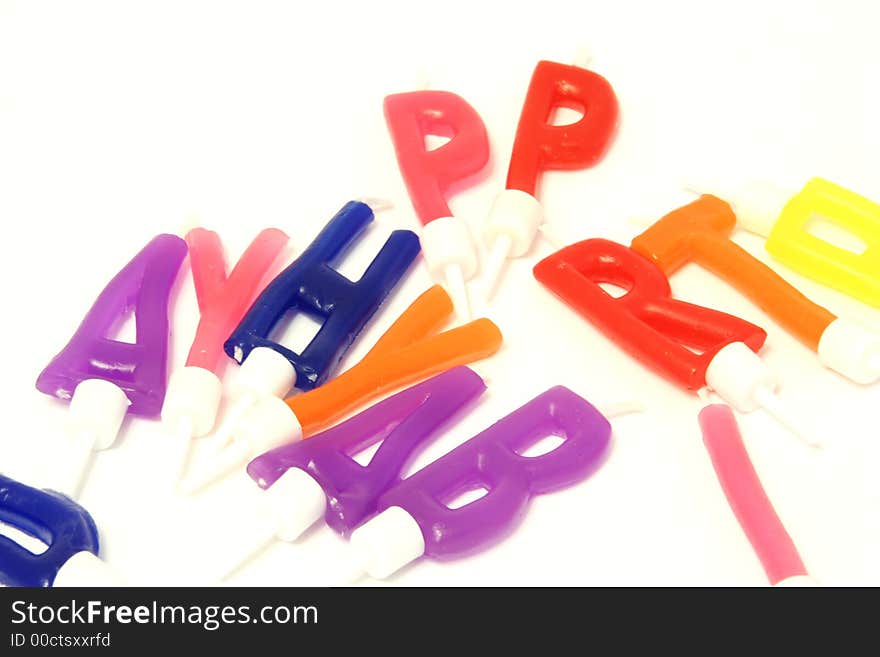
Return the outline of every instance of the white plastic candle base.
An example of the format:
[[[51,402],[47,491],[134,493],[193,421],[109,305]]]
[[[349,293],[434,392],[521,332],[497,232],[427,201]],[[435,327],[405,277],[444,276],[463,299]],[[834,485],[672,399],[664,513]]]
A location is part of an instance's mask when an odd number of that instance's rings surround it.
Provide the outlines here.
[[[78,498],[94,457],[95,451],[109,448],[115,442],[130,403],[123,390],[114,384],[101,379],[87,379],[78,384],[72,397],[67,418],[68,442],[68,453],[64,460],[64,480],[56,484],[56,489],[75,499]]]
[[[862,384],[870,384],[880,379],[880,335],[854,322],[839,317],[827,326],[819,341],[817,352],[822,363],[853,381]]]
[[[539,233],[552,248],[557,251],[562,249],[570,242],[549,223],[543,223],[539,228]],[[648,222],[645,226],[650,225],[650,222]]]
[[[544,220],[543,209],[539,201],[532,195],[520,190],[506,189],[497,196],[489,213],[484,229],[484,237],[487,244],[491,246],[500,236],[507,236],[511,241],[509,257],[521,257],[527,253],[534,241],[539,228]]]
[[[433,220],[424,226],[420,238],[422,252],[433,281],[444,282],[456,306],[456,310],[464,319],[470,315],[465,282],[476,274],[478,266],[478,256],[466,222],[454,217],[443,217]]]
[[[392,200],[383,198],[367,196],[364,196],[353,199],[364,204],[368,205],[374,214],[395,208]]]
[[[277,397],[266,397],[258,401],[242,418],[233,432],[233,440],[247,443],[256,451],[255,455],[289,442],[293,442],[302,438],[302,429],[297,417],[284,400]]]
[[[101,379],[87,379],[78,384],[71,399],[68,416],[68,428],[73,435],[93,435],[93,446],[95,450],[107,449],[115,442],[129,406],[130,402],[123,390],[111,382]]]
[[[809,426],[800,420],[799,413],[768,389],[760,388],[755,391],[755,396],[763,410],[791,433],[800,439],[809,446],[817,448],[823,446],[823,440],[813,426]]]
[[[645,408],[644,404],[640,401],[635,399],[623,399],[618,401],[601,403],[598,407],[600,411],[605,418],[610,420],[616,418],[627,415],[640,413],[644,412]]]
[[[774,585],[774,587],[816,587],[820,586],[818,582],[808,575],[800,575],[798,576],[794,576],[781,580]]]
[[[735,342],[725,346],[715,354],[706,370],[706,384],[713,390],[727,403],[739,412],[746,413],[756,410],[760,405],[755,393],[760,389],[775,391],[778,386],[778,379],[760,357],[756,354],[743,342]]]
[[[314,478],[302,469],[293,467],[289,469],[268,489],[260,493],[259,502],[264,508],[265,514],[258,516],[261,520],[259,530],[247,534],[250,540],[244,547],[234,546],[230,557],[217,577],[221,581],[252,560],[277,540],[294,543],[306,530],[323,517],[327,504],[327,498],[323,490]]]
[[[354,531],[351,537],[350,545],[365,573],[375,579],[387,578],[406,565],[424,555],[425,545],[421,529],[414,519],[406,511],[399,507],[390,507]]]
[[[276,525],[276,536],[280,541],[295,542],[306,530],[323,517],[326,509],[327,499],[323,489],[313,477],[300,468],[291,468],[264,492],[262,499]]]
[[[737,218],[737,225],[745,230],[765,237],[769,236],[783,209],[793,195],[791,191],[777,186],[766,181],[751,181],[734,187],[727,187],[723,185],[708,185],[690,184],[685,187],[696,193],[705,193],[715,195],[727,202],[732,206]]]
[[[507,259],[522,256],[529,250],[543,221],[543,211],[541,205],[531,194],[518,190],[509,189],[501,192],[496,198],[490,211],[484,230],[484,238],[490,249],[484,273],[485,284],[484,297],[486,302],[490,301],[495,291],[503,269]]]
[[[478,265],[478,258],[467,224],[460,219],[451,216],[435,219],[424,226],[420,238],[422,252],[432,277],[439,279],[443,276],[444,271],[449,264],[456,264],[461,268],[463,276],[467,280],[475,275]]]
[[[183,494],[191,495],[246,464],[251,459],[264,452],[289,442],[293,442],[302,438],[302,428],[296,416],[283,400],[276,397],[267,397],[257,402],[243,417],[234,431],[232,444],[215,454],[203,465],[181,483],[180,490]]]
[[[579,47],[572,61],[573,66],[586,69],[588,68],[593,59],[591,51],[585,47]]]
[[[502,234],[497,237],[491,244],[483,270],[484,283],[483,294],[484,303],[488,303],[493,297],[507,260],[509,258],[512,245],[512,241],[509,236]]]
[[[222,395],[222,382],[213,372],[199,367],[184,367],[174,372],[170,378],[162,411],[162,420],[173,431],[187,420],[191,427],[191,437],[198,437],[208,434],[214,427]]]
[[[447,266],[444,273],[445,285],[458,315],[461,320],[468,321],[471,319],[471,313],[470,302],[465,280],[463,276],[461,268],[456,264],[452,263]]]
[[[235,399],[247,395],[252,395],[258,399],[264,397],[285,397],[294,386],[296,382],[296,372],[292,365],[283,355],[268,347],[256,347],[248,355],[246,359],[242,362],[240,358],[235,358],[242,364],[233,380],[230,389],[230,396]]]
[[[53,587],[119,587],[125,584],[116,572],[106,563],[90,552],[84,551],[75,554],[62,565],[57,574],[53,583]]]
[[[791,191],[777,186],[766,181],[752,181],[741,187],[733,198],[725,199],[732,205],[737,217],[737,222],[739,226],[748,231],[765,237],[769,236],[783,209],[793,195]]]
[[[246,464],[254,455],[250,445],[244,442],[234,442],[212,457],[206,462],[198,463],[192,471],[183,478],[178,487],[178,491],[183,495],[194,495],[207,487],[231,474],[238,468]]]
[[[706,369],[706,384],[727,403],[737,411],[743,413],[749,413],[761,408],[775,420],[793,434],[811,447],[821,446],[821,441],[812,428],[801,423],[794,409],[789,408],[775,393],[778,386],[778,379],[761,358],[742,342],[734,342],[719,350]]]
[[[247,393],[236,398],[229,408],[221,425],[209,440],[209,451],[215,453],[219,451],[229,443],[238,425],[259,399],[252,393]]]

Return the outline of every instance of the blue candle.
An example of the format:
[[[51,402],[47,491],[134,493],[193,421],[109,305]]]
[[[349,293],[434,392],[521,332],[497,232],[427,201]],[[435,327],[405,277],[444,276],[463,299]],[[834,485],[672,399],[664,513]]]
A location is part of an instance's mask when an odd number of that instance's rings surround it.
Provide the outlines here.
[[[420,251],[419,238],[411,231],[399,230],[392,233],[359,281],[353,283],[332,267],[374,218],[370,206],[351,200],[337,213],[300,257],[273,280],[257,299],[224,345],[225,352],[241,364],[256,347],[268,347],[283,355],[296,370],[296,388],[310,390],[322,384],[338,364],[361,331],[409,267]],[[304,313],[322,322],[321,329],[300,354],[268,338],[274,328],[292,310]]]
[[[98,533],[94,521],[85,509],[66,496],[52,491],[35,489],[0,474],[0,521],[17,529],[47,544],[49,549],[40,554],[34,554],[8,537],[0,535],[0,582],[8,586],[41,587],[51,586],[59,570],[75,553],[88,552],[97,556],[99,549]]]

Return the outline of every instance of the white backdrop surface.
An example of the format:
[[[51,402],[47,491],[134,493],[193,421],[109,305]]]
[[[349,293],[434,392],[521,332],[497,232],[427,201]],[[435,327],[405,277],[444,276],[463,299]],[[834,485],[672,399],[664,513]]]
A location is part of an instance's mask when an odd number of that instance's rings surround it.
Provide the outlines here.
[[[740,2],[724,7],[706,2],[643,2],[421,3],[35,2],[0,0],[0,215],[3,227],[3,430],[0,436],[0,471],[32,484],[51,485],[64,461],[63,404],[39,394],[32,385],[39,371],[67,340],[104,283],[153,235],[198,222],[220,233],[233,259],[263,226],[283,228],[298,252],[346,200],[362,195],[393,200],[341,270],[356,278],[393,228],[417,228],[381,113],[384,95],[413,89],[425,76],[431,87],[458,92],[481,113],[491,136],[493,167],[483,183],[452,198],[451,207],[476,229],[503,183],[516,123],[531,72],[538,59],[569,61],[583,47],[619,94],[622,120],[612,151],[596,169],[547,174],[541,195],[553,227],[569,241],[598,236],[626,242],[639,230],[629,219],[653,219],[690,199],[679,184],[692,178],[769,179],[797,190],[809,177],[820,174],[877,200],[880,99],[876,86],[878,8],[867,2]],[[518,531],[492,550],[452,563],[418,562],[389,581],[396,585],[762,585],[764,574],[725,501],[702,444],[697,420],[698,401],[637,364],[533,281],[530,267],[552,249],[540,241],[527,256],[512,263],[488,315],[501,326],[506,341],[499,355],[473,366],[490,384],[481,404],[419,457],[412,472],[552,385],[564,384],[599,405],[636,397],[647,411],[615,421],[614,447],[604,467],[582,485],[536,499]],[[690,266],[671,279],[678,297],[726,310],[767,328],[766,360],[783,375],[783,394],[827,439],[822,451],[810,451],[759,413],[740,418],[741,428],[758,473],[813,576],[828,585],[879,584],[877,388],[854,385],[820,366],[815,356],[724,283]],[[165,457],[172,447],[156,422],[130,420],[115,448],[99,455],[81,500],[101,527],[105,558],[137,584],[197,583],[249,532],[254,485],[244,477],[230,479],[191,502],[169,495]],[[234,584],[321,585],[332,581],[344,544],[324,527],[294,545],[276,545],[229,580]],[[358,360],[397,316],[431,282],[420,261],[346,358],[343,368]],[[181,365],[198,320],[195,296],[186,266],[173,307],[172,367]],[[775,265],[779,272],[832,311],[880,328],[880,313]],[[736,242],[766,260],[760,239],[737,232]]]

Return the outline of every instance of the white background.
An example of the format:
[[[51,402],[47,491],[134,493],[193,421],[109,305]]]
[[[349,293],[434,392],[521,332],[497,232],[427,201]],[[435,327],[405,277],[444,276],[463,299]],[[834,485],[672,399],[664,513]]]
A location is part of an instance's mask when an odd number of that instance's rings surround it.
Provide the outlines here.
[[[541,196],[554,227],[570,241],[599,235],[627,242],[638,230],[627,218],[652,219],[689,200],[678,184],[693,177],[764,178],[795,189],[819,174],[880,199],[877,10],[868,2],[729,3],[649,2],[413,3],[51,2],[0,2],[0,218],[3,228],[3,372],[0,471],[30,483],[50,486],[64,460],[63,404],[40,395],[32,385],[39,371],[64,344],[103,285],[151,236],[197,221],[220,232],[233,259],[263,226],[282,228],[299,251],[346,200],[359,196],[389,197],[397,208],[382,214],[343,270],[356,277],[394,227],[417,228],[382,117],[382,99],[388,93],[411,90],[426,76],[432,88],[457,91],[480,112],[490,133],[494,164],[485,182],[451,200],[452,209],[476,228],[503,183],[517,118],[533,66],[541,58],[567,62],[583,47],[619,94],[623,121],[609,156],[593,170],[547,174]],[[637,365],[534,281],[530,269],[551,247],[542,242],[511,267],[489,315],[503,330],[506,344],[498,355],[475,366],[491,386],[479,407],[420,457],[413,471],[552,385],[565,384],[599,405],[635,396],[648,412],[616,421],[613,453],[599,473],[576,487],[535,500],[518,532],[493,550],[453,563],[418,562],[390,581],[402,585],[762,585],[767,580],[717,486],[696,422],[699,401]],[[816,357],[725,284],[690,266],[672,278],[679,297],[739,314],[767,328],[766,360],[782,374],[784,395],[827,439],[824,451],[811,451],[759,414],[740,418],[747,445],[768,492],[814,577],[828,585],[880,584],[877,467],[877,389],[859,387],[822,368]],[[105,558],[136,583],[197,583],[249,532],[254,485],[240,477],[191,502],[170,496],[165,458],[171,446],[154,421],[127,421],[117,446],[99,456],[82,499],[101,527]],[[296,545],[277,545],[230,580],[237,584],[327,584],[344,545],[324,527]],[[358,360],[401,311],[431,283],[420,263],[351,351],[345,367]],[[198,318],[187,266],[173,308],[172,368],[182,364]],[[880,327],[880,313],[777,267],[782,274],[834,312]],[[765,259],[760,239],[737,233],[736,241]]]

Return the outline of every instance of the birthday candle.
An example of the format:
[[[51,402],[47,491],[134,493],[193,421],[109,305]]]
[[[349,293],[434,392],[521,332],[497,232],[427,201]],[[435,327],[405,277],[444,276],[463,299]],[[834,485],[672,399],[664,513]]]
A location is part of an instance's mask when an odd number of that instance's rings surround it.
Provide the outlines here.
[[[295,386],[302,390],[310,390],[322,384],[337,365],[367,323],[419,253],[418,239],[411,231],[397,230],[392,233],[358,282],[350,281],[332,267],[374,219],[370,205],[352,200],[344,206],[300,256],[265,288],[223,346],[227,354],[240,363],[245,362],[252,350],[258,347],[268,347],[283,355],[296,371]],[[306,313],[323,320],[322,327],[302,353],[298,354],[269,338],[273,329],[291,310]]]
[[[46,544],[46,551],[36,554],[8,537],[0,535],[0,583],[7,586],[34,587],[63,586],[117,586],[122,583],[109,566],[98,558],[99,548],[98,533],[92,518],[85,509],[66,496],[56,492],[30,487],[0,474],[0,521],[33,538]]]
[[[800,426],[796,415],[784,406],[774,393],[779,384],[776,377],[756,354],[767,338],[763,329],[737,317],[715,310],[673,299],[667,278],[657,266],[625,246],[604,239],[591,239],[566,247],[534,266],[535,278],[624,349],[647,366],[691,392],[707,385],[741,412],[750,412],[760,407],[802,439],[813,445],[820,443],[808,428]],[[601,287],[603,283],[615,285],[626,291],[617,299]]]
[[[709,404],[699,412],[699,423],[702,431],[704,444],[711,459],[720,484],[731,508],[762,564],[772,586],[807,586],[813,584],[789,535],[782,524],[763,488],[748,455],[730,407],[722,404]]]
[[[394,146],[399,167],[417,215],[424,226],[420,237],[424,257],[434,281],[445,281],[461,319],[471,318],[466,283],[477,271],[478,259],[467,224],[452,215],[445,198],[453,184],[460,183],[483,169],[489,161],[489,144],[485,127],[479,115],[464,99],[450,92],[425,90],[387,96],[384,102],[384,113]],[[435,149],[428,150],[425,141],[427,136],[447,136],[449,141]]]
[[[358,282],[352,282],[334,269],[340,256],[354,243],[373,220],[373,211],[366,203],[351,201],[340,210],[303,253],[265,288],[224,343],[225,352],[241,365],[230,392],[235,402],[226,421],[214,438],[215,451],[225,446],[235,427],[254,404],[265,398],[283,398],[295,386],[302,390],[310,390],[321,385],[331,374],[388,295],[404,275],[419,252],[418,238],[410,231],[394,230]],[[321,321],[321,329],[299,354],[269,338],[276,326],[290,317],[292,312],[303,313]]]
[[[197,227],[187,234],[192,272],[201,318],[186,361],[186,367],[198,367],[215,373],[219,377],[226,361],[223,346],[226,340],[239,323],[242,317],[251,306],[260,290],[259,286],[288,243],[287,234],[273,227],[261,231],[245,251],[231,272],[227,275],[222,245],[216,232]]]
[[[224,342],[237,325],[259,291],[260,284],[287,244],[288,238],[282,231],[273,228],[264,230],[256,237],[228,276],[221,242],[216,232],[196,227],[186,235],[192,272],[200,313],[200,320],[184,367],[177,370],[171,376],[162,412],[163,421],[171,428],[180,444],[175,470],[179,472],[184,464],[190,439],[207,434],[213,429],[222,394],[222,376],[226,359],[223,349]]]
[[[791,333],[816,352],[824,365],[859,383],[871,383],[880,378],[880,336],[859,325],[836,316],[826,309],[811,301],[771,269],[729,239],[737,219],[729,204],[712,195],[703,195],[697,200],[666,215],[632,241],[632,248],[656,264],[668,277],[687,262],[694,262],[718,275],[745,294]]]
[[[439,333],[435,333],[448,319],[453,312],[451,299],[441,286],[434,286],[421,295],[394,323],[360,362],[319,388],[287,399],[264,398],[251,409],[236,428],[233,443],[216,457],[211,464],[185,482],[184,490],[194,492],[267,450],[313,435],[370,400],[393,390],[419,381],[457,366],[488,357],[500,348],[502,337],[498,327],[488,319],[482,318]]]
[[[756,182],[728,191],[719,191],[717,195],[730,202],[736,214],[738,226],[767,238],[765,247],[771,255],[797,272],[873,306],[880,307],[880,258],[877,253],[880,246],[880,205],[835,183],[817,177],[812,179],[796,194],[768,183]],[[843,240],[853,242],[854,251],[825,239],[814,231],[820,221],[832,229],[836,229]]]
[[[464,408],[483,393],[485,385],[478,375],[466,367],[459,366],[396,394],[309,440],[287,444],[260,455],[248,465],[248,474],[265,490],[260,499],[265,508],[268,521],[263,529],[252,534],[252,542],[230,560],[224,574],[234,570],[274,540],[293,541],[323,516],[333,530],[347,536],[356,526],[375,513],[375,505],[381,495],[399,482],[403,471],[423,447],[438,436],[443,428],[455,421]],[[368,464],[362,466],[352,456],[377,443],[381,443]]]
[[[401,482],[380,497],[376,506],[377,514],[351,534],[352,572],[345,577],[356,578],[363,573],[382,580],[422,556],[445,560],[457,558],[485,548],[504,537],[522,518],[532,497],[551,492],[584,480],[599,467],[610,443],[611,427],[607,419],[588,402],[566,388],[558,386],[548,390],[466,442]],[[550,435],[563,438],[563,442],[551,451],[537,456],[522,456],[533,445]],[[466,492],[479,489],[487,491],[482,497],[454,510],[447,506]]]
[[[496,198],[484,227],[484,237],[490,251],[485,273],[486,282],[485,295],[487,301],[492,297],[507,258],[523,256],[531,246],[544,219],[543,209],[536,197],[539,177],[542,171],[580,169],[594,166],[608,150],[618,121],[618,103],[612,87],[604,77],[582,67],[541,60],[535,68],[521,113],[509,166],[506,187]],[[574,123],[556,126],[549,123],[555,109],[562,107],[583,110],[583,116]]]
[[[37,379],[36,386],[41,392],[70,401],[68,429],[77,442],[78,455],[68,465],[72,481],[61,489],[75,496],[81,485],[92,451],[109,448],[115,440],[126,412],[147,417],[159,416],[166,388],[167,350],[169,330],[168,305],[170,290],[187,250],[186,243],[177,236],[164,234],[153,239],[107,284],[64,349],[48,364]],[[136,324],[136,342],[128,343],[105,337],[113,332],[127,313],[133,313]]]

